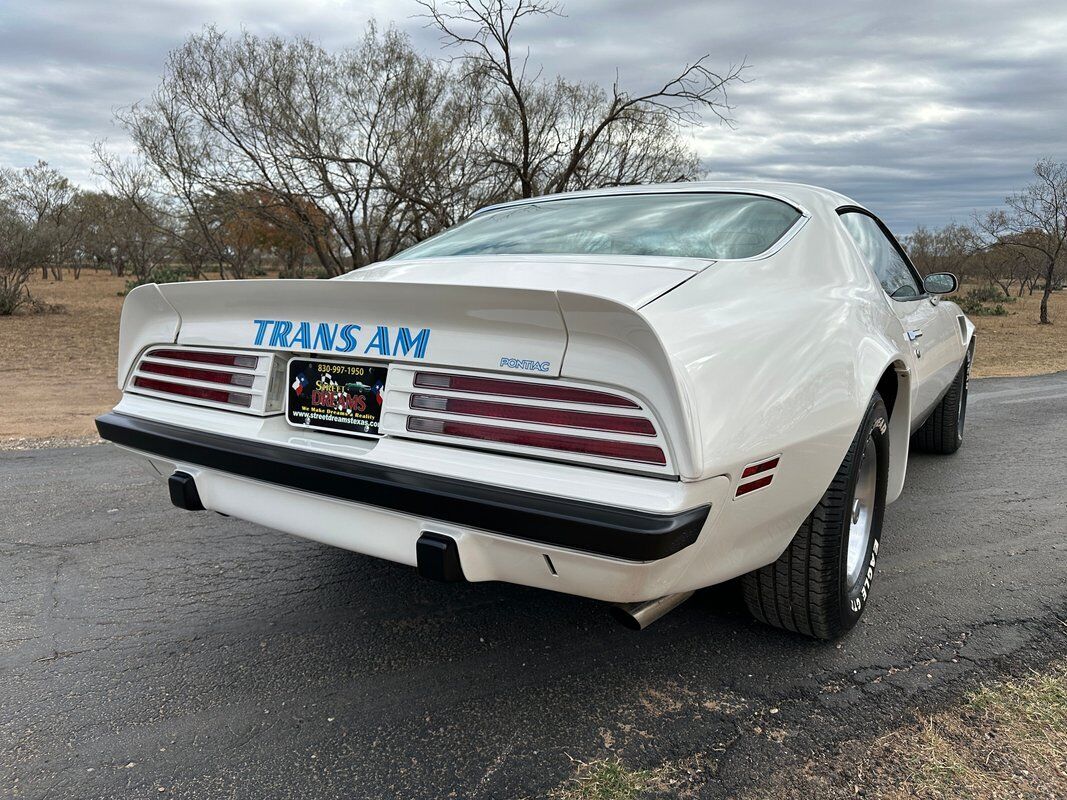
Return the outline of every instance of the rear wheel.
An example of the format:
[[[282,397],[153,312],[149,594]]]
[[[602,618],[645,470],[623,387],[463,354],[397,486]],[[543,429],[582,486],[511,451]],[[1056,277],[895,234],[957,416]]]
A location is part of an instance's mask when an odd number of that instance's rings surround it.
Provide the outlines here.
[[[837,638],[855,625],[865,608],[875,571],[885,503],[889,456],[888,417],[882,398],[876,393],[834,479],[785,552],[773,563],[742,577],[745,603],[756,619],[774,626],[821,639]]]
[[[913,436],[911,446],[918,451],[945,455],[955,453],[962,444],[966,413],[971,357],[969,353],[952,384],[941,401],[930,416]]]

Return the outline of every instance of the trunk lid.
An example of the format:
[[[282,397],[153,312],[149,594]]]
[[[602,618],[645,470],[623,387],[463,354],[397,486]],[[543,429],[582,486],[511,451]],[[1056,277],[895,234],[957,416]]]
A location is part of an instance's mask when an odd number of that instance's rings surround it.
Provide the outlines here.
[[[179,319],[176,343],[185,345],[230,346],[293,352],[305,352],[377,361],[420,363],[558,376],[567,341],[566,329],[555,293],[533,290],[390,282],[349,282],[310,280],[247,280],[162,284],[157,290]]]
[[[471,285],[472,275],[464,274],[465,285],[442,282],[403,282],[396,272],[388,279],[203,281],[138,287],[129,294],[123,306],[119,353],[119,386],[124,387],[136,361],[147,347],[168,344],[269,351],[282,359],[311,352],[319,357],[496,373],[498,377],[560,378],[596,388],[617,386],[635,395],[657,418],[657,427],[671,444],[670,468],[683,476],[696,475],[699,456],[696,424],[690,413],[692,390],[684,370],[678,370],[656,331],[635,305],[648,296],[659,296],[695,273],[692,269],[634,267],[628,271],[616,266],[615,271],[640,273],[641,279],[622,288],[609,282],[597,286],[597,293],[575,291],[577,282],[555,273],[552,289]],[[547,266],[536,265],[525,279],[546,280]],[[502,283],[483,271],[484,282]],[[516,282],[521,278],[514,270],[507,270]]]

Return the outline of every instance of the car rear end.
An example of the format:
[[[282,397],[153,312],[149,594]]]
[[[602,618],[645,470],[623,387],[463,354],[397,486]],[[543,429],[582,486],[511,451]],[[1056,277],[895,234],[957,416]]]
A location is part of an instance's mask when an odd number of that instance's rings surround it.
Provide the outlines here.
[[[336,546],[418,567],[425,576],[448,580],[500,580],[617,602],[646,600],[713,582],[699,547],[731,488],[727,477],[700,479],[699,437],[686,376],[676,369],[655,331],[633,306],[605,298],[567,291],[364,281],[246,281],[145,286],[132,292],[124,306],[120,346],[120,404],[97,421],[102,436],[145,456],[168,481],[172,500],[182,508],[215,511]]]

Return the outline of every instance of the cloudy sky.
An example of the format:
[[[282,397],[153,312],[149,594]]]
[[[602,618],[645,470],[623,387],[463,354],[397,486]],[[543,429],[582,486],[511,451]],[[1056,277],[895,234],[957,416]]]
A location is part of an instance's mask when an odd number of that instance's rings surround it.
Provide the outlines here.
[[[822,184],[841,191],[872,207],[902,234],[920,224],[940,224],[997,203],[1005,193],[1027,181],[1032,164],[1043,155],[1067,161],[1067,2],[954,2],[947,0],[835,3],[788,0],[564,0],[566,17],[533,21],[518,36],[548,73],[609,84],[618,69],[622,85],[638,91],[674,74],[684,62],[709,52],[716,67],[747,60],[749,82],[731,92],[736,126],[733,130],[709,122],[692,133],[711,177],[777,178]],[[89,146],[100,139],[121,150],[124,134],[112,125],[112,110],[150,94],[158,80],[167,52],[208,22],[230,31],[310,36],[329,48],[342,48],[357,38],[369,17],[401,27],[428,53],[441,52],[436,34],[423,28],[413,0],[130,0],[0,0],[0,164],[20,167],[44,158],[82,184],[94,184]]]

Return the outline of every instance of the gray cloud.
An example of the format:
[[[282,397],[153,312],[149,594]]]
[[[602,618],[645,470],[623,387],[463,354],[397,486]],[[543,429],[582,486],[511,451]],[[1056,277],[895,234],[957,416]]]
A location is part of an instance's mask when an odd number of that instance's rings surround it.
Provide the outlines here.
[[[750,82],[731,92],[737,125],[733,130],[710,122],[690,132],[711,176],[781,178],[831,186],[878,210],[898,230],[966,218],[973,209],[997,204],[1007,192],[1027,181],[1032,164],[1041,156],[1067,157],[1067,8],[1027,2],[969,2],[819,3],[683,0],[652,4],[645,0],[570,0],[565,18],[537,20],[522,30],[521,39],[547,73],[607,83],[619,75],[623,86],[641,90],[674,73],[684,61],[710,52],[715,67],[748,59]],[[0,163],[19,166],[44,157],[82,183],[92,183],[89,144],[102,137],[123,148],[123,135],[111,123],[112,109],[148,95],[156,83],[168,51],[207,22],[231,30],[310,36],[333,48],[355,40],[370,17],[402,26],[426,52],[440,53],[436,34],[421,27],[414,2],[318,2],[174,0],[118,6],[101,0],[8,0],[0,20]]]

